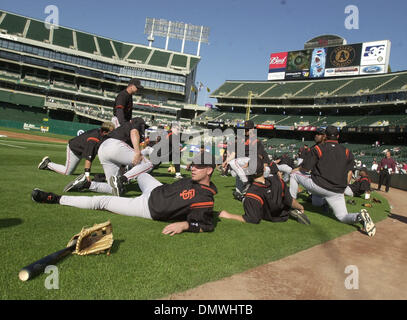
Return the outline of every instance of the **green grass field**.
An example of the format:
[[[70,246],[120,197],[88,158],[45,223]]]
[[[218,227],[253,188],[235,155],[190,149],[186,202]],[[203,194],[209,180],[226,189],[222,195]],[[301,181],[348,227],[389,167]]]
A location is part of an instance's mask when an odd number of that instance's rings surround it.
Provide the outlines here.
[[[0,262],[0,299],[152,299],[161,298],[175,292],[180,292],[207,282],[217,280],[287,256],[357,230],[356,226],[345,225],[302,200],[312,224],[308,226],[302,225],[293,220],[282,223],[271,223],[263,220],[259,225],[244,224],[230,220],[219,220],[214,232],[197,234],[185,233],[171,237],[160,233],[167,223],[116,215],[108,212],[77,209],[58,205],[36,204],[31,199],[31,191],[35,187],[61,194],[65,185],[75,177],[63,176],[53,172],[37,170],[37,165],[46,154],[55,162],[65,163],[65,145],[61,144],[0,138],[0,246],[2,254]],[[43,274],[27,282],[21,282],[18,278],[18,273],[21,268],[44,256],[63,248],[74,234],[78,233],[82,227],[110,220],[113,226],[114,243],[111,255],[69,256],[57,264],[59,275],[59,290],[47,290],[44,284],[48,274]],[[213,180],[219,192],[215,197],[215,210],[226,209],[233,213],[243,213],[242,204],[233,199],[234,177],[222,178],[216,171]],[[381,199],[383,203],[370,208],[369,212],[376,223],[386,217],[389,204],[375,192],[374,197]],[[158,172],[159,181],[170,183],[174,181],[163,166]],[[356,199],[357,205],[348,207],[350,212],[360,211],[365,200]],[[132,184],[126,196],[131,197],[139,194],[136,184]],[[94,163],[92,173],[103,173],[97,158]],[[91,193],[69,193],[73,195],[96,195]],[[81,162],[75,174],[81,173],[83,166]]]

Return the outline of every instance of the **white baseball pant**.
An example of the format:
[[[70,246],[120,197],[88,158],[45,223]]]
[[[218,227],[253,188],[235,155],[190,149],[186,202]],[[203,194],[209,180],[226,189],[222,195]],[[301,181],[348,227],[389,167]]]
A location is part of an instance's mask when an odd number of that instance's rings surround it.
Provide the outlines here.
[[[324,198],[332,209],[336,218],[340,221],[344,223],[351,224],[357,222],[357,217],[360,213],[348,213],[346,206],[345,198],[343,193],[336,193],[322,188],[315,184],[312,180],[311,175],[307,174],[304,174],[299,171],[296,171],[291,174],[290,179],[290,188],[289,188],[291,196],[295,199],[297,198],[298,188],[298,184],[300,184],[311,193]]]
[[[70,206],[84,209],[101,210],[106,210],[117,214],[129,216],[134,216],[148,219],[152,219],[148,205],[148,200],[153,189],[163,184],[147,173],[141,173],[138,178],[138,184],[142,192],[140,196],[134,198],[130,198],[110,196],[62,196],[60,200],[60,205]]]
[[[247,183],[248,181],[247,175],[248,173],[248,167],[244,168],[242,167],[244,166],[249,162],[250,158],[248,157],[243,157],[239,158],[236,158],[232,160],[230,160],[228,164],[229,164],[232,170],[233,170],[243,183]]]
[[[277,165],[278,170],[282,172],[283,174],[283,178],[284,182],[288,182],[290,179],[290,174],[292,170],[293,169],[289,166],[285,164],[281,164],[283,165]]]
[[[75,170],[79,163],[81,159],[82,158],[79,158],[73,153],[69,147],[68,143],[66,150],[66,161],[65,165],[66,166],[51,162],[48,163],[47,167],[51,170],[64,175],[71,175]]]
[[[120,166],[125,165],[123,166],[131,165],[134,158],[134,149],[124,142],[116,139],[111,138],[104,141],[99,148],[98,155],[99,159],[104,171],[107,181],[109,181],[110,177],[115,176],[119,174]],[[148,172],[154,167],[148,159],[144,158],[137,164],[124,174],[129,181],[136,179],[140,174]],[[92,181],[89,190],[102,193],[112,193],[112,188],[108,183],[96,182]]]
[[[111,120],[111,121],[114,125],[115,129],[116,129],[121,126],[120,125],[118,118],[115,116],[113,116]]]

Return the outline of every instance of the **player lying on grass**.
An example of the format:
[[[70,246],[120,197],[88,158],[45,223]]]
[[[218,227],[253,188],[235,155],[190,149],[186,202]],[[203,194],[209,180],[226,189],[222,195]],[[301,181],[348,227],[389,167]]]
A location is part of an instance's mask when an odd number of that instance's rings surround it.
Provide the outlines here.
[[[71,175],[83,157],[85,160],[85,172],[90,182],[89,176],[92,163],[98,151],[101,142],[104,136],[106,135],[114,129],[113,123],[109,122],[102,123],[101,129],[92,129],[87,131],[76,137],[69,140],[66,150],[66,161],[65,165],[54,163],[51,160],[48,156],[44,157],[38,166],[38,169],[43,170],[50,170],[65,175]]]
[[[232,219],[243,222],[258,224],[262,219],[273,222],[285,222],[291,216],[301,223],[306,224],[310,224],[309,220],[304,213],[304,207],[291,197],[286,183],[276,174],[270,177],[264,178],[264,167],[262,159],[258,157],[256,165],[257,167],[255,174],[251,176],[254,180],[248,189],[243,201],[243,205],[245,213],[243,216],[229,213],[225,210],[221,211],[219,217],[223,218]]]
[[[313,147],[310,152],[310,156],[306,157],[299,170],[291,172],[290,183],[290,193],[293,198],[297,199],[298,185],[300,184],[311,193],[324,199],[332,209],[337,219],[342,222],[349,224],[362,223],[365,231],[370,236],[374,236],[376,229],[374,224],[366,210],[362,209],[360,213],[348,213],[345,201],[344,192],[350,180],[352,172],[354,158],[352,153],[347,149],[338,143],[339,133],[336,127],[332,126],[327,126],[326,131],[327,139],[325,143],[319,144]]]
[[[218,192],[215,186],[210,180],[215,167],[215,158],[210,154],[206,152],[198,155],[194,158],[191,167],[191,178],[183,178],[171,184],[162,184],[148,173],[143,173],[138,176],[138,183],[142,193],[139,197],[131,198],[108,196],[61,196],[36,189],[32,190],[32,200],[41,203],[58,204],[85,209],[104,210],[123,215],[140,217],[154,220],[167,221],[177,221],[166,226],[161,233],[173,235],[186,231],[193,232],[205,232],[214,230],[214,217],[213,213],[214,195]]]

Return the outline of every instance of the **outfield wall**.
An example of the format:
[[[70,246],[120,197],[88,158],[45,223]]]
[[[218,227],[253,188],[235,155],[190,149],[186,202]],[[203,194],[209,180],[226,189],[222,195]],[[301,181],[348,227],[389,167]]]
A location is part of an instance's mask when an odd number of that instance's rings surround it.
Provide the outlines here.
[[[8,120],[0,119],[0,126],[9,128],[22,129],[29,131],[47,132],[57,134],[72,136],[77,136],[81,130],[85,131],[96,128],[101,126],[86,123],[72,122],[63,121],[44,118],[45,121],[38,122],[34,123],[29,121],[22,121]]]
[[[407,191],[407,175],[405,174],[395,174],[391,176],[391,180],[390,187],[395,188]],[[373,183],[377,183],[378,185],[379,179],[379,174],[375,171],[369,171],[369,177]],[[386,185],[382,185],[382,190],[384,190],[385,186]]]

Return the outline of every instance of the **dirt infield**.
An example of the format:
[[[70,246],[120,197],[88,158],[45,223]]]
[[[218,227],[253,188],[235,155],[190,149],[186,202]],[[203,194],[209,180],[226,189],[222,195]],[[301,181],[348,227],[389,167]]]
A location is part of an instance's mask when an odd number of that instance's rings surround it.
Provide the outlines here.
[[[4,131],[0,130],[0,135],[4,135],[10,138],[21,139],[27,140],[42,141],[50,142],[67,143],[68,141],[66,140],[55,138],[48,137],[36,135],[21,133],[6,131]]]
[[[377,232],[375,236],[371,238],[357,231],[293,255],[218,281],[208,283],[182,293],[173,294],[163,299],[182,300],[188,299],[193,300],[219,299],[230,300],[251,300],[298,299],[302,300],[333,299],[341,300],[348,299],[407,299],[407,235],[407,201],[406,192],[391,188],[389,193],[380,192],[388,200],[392,208],[388,218],[376,224]],[[356,275],[358,271],[358,289],[346,289],[345,282],[347,277]],[[348,266],[356,266],[349,270],[345,271]],[[353,280],[351,284],[356,285]]]

